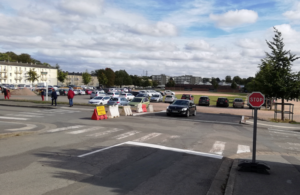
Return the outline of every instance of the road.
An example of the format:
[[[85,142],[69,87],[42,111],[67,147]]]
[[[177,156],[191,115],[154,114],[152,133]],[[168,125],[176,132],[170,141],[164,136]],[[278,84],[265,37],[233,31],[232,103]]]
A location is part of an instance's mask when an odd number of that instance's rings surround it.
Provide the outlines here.
[[[92,109],[83,107],[59,107],[51,109],[43,109],[0,106],[0,137],[0,182],[1,193],[7,194],[101,194],[206,194],[224,158],[241,153],[250,152],[252,147],[252,126],[239,124],[240,117],[222,114],[216,115],[200,113],[195,117],[190,117],[187,121],[186,117],[166,117],[164,113],[124,117],[99,121],[90,120]],[[259,128],[257,151],[300,152],[300,133],[276,129]]]

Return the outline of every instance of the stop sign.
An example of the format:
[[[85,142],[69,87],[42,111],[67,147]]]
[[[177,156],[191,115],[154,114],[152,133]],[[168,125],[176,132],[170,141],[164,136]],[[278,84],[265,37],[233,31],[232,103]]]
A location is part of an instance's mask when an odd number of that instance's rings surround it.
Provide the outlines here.
[[[263,94],[259,92],[254,92],[250,94],[249,99],[249,104],[254,108],[259,108],[264,104],[265,98]]]

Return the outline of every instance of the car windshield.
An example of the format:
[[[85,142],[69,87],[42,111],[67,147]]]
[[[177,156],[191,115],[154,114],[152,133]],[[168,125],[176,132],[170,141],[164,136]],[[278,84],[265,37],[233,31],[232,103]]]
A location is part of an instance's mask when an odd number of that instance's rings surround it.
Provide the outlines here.
[[[104,97],[105,100],[110,99],[110,97]]]
[[[151,97],[159,97],[159,95],[156,95],[156,94]]]
[[[135,98],[131,101],[134,102],[141,102],[143,100],[139,98]]]
[[[235,102],[243,102],[243,100],[241,99],[235,99]]]
[[[178,100],[174,102],[173,105],[187,105],[190,103],[188,101]]]
[[[218,101],[225,101],[225,98],[218,98]]]
[[[94,99],[100,100],[104,98],[102,97],[95,97]]]
[[[120,99],[116,98],[113,98],[112,101],[118,101]]]
[[[209,99],[206,97],[202,97],[199,99],[204,100]]]
[[[113,95],[113,93],[106,93],[109,95]]]
[[[188,95],[182,95],[182,98],[190,98],[190,96]]]
[[[135,97],[145,97],[145,94],[139,94]]]
[[[174,96],[166,96],[166,98],[172,98]]]

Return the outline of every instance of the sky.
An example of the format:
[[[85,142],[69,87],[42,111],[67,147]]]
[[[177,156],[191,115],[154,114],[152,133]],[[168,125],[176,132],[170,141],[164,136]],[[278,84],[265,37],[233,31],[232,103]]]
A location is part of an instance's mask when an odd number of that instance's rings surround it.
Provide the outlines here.
[[[290,50],[294,54],[300,56],[300,1],[290,0],[175,0],[45,0],[0,0],[0,52],[12,51],[18,54],[27,53],[36,59],[53,65],[58,64],[65,71],[76,72],[91,71],[108,67],[114,70],[125,70],[130,74],[145,75],[147,70],[148,76],[152,75],[165,74],[170,76],[191,75],[205,77],[218,77],[223,80],[227,75],[245,78],[256,75],[261,59],[271,50],[267,47],[266,40],[271,41],[274,34],[273,26],[282,32],[286,50]],[[300,60],[294,62],[292,71],[300,71]]]

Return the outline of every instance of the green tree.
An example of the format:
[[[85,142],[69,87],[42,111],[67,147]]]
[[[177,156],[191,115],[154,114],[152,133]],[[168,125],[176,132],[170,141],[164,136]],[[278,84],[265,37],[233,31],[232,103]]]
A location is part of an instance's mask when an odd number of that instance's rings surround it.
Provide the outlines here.
[[[216,89],[217,89],[219,85],[217,79],[213,78],[212,79],[211,83],[216,91]]]
[[[292,71],[292,63],[300,57],[297,57],[289,51],[284,50],[284,44],[283,39],[280,32],[275,28],[274,29],[275,36],[273,37],[273,41],[266,41],[267,44],[271,51],[271,53],[266,53],[266,57],[261,60],[261,64],[259,65],[260,71],[256,75],[255,82],[259,83],[259,88],[262,93],[267,97],[275,97],[281,99],[281,120],[284,120],[284,100],[287,100],[296,98],[298,99],[300,95],[300,74]]]
[[[67,72],[63,72],[60,68],[60,67],[57,63],[55,67],[57,70],[57,77],[58,81],[61,81],[59,82],[64,83],[65,79],[67,78],[68,74]]]
[[[168,82],[167,81],[166,87],[174,87],[175,85],[175,83],[172,77],[171,77]]]
[[[132,85],[132,80],[131,78],[125,70],[118,70],[120,71],[116,71],[115,74],[115,85],[120,85],[118,86],[122,87],[122,85]]]
[[[216,80],[218,83],[222,81],[217,77]]]
[[[155,88],[159,85],[159,81],[153,81],[152,83],[154,88],[155,86]]]
[[[235,76],[232,80],[234,82],[238,84],[242,84],[242,80],[239,76]]]
[[[231,83],[232,81],[231,76],[227,75],[225,78],[225,82],[227,83]]]
[[[237,88],[237,84],[233,81],[231,85],[231,87],[232,89],[236,89]]]
[[[85,71],[82,75],[83,83],[86,85],[91,82],[92,79],[91,74],[90,75],[86,69],[86,73]]]
[[[138,86],[138,87],[142,86],[142,80],[139,76],[135,75],[130,75],[131,79],[132,79],[132,83],[134,86]]]
[[[31,69],[27,72],[28,76],[27,80],[31,81],[32,83],[32,84],[36,81],[38,81],[39,77],[40,77],[34,69]]]
[[[18,61],[24,63],[32,63],[32,60],[30,55],[28,54],[23,53],[18,56]]]
[[[109,68],[106,68],[105,70],[105,74],[107,78],[108,82],[107,80],[107,85],[110,86],[114,86],[115,82],[115,74],[113,70]]]
[[[99,87],[101,85],[107,85],[108,81],[108,80],[105,74],[105,70],[103,69],[97,69],[99,70],[95,70],[94,72],[96,75],[99,83]]]

